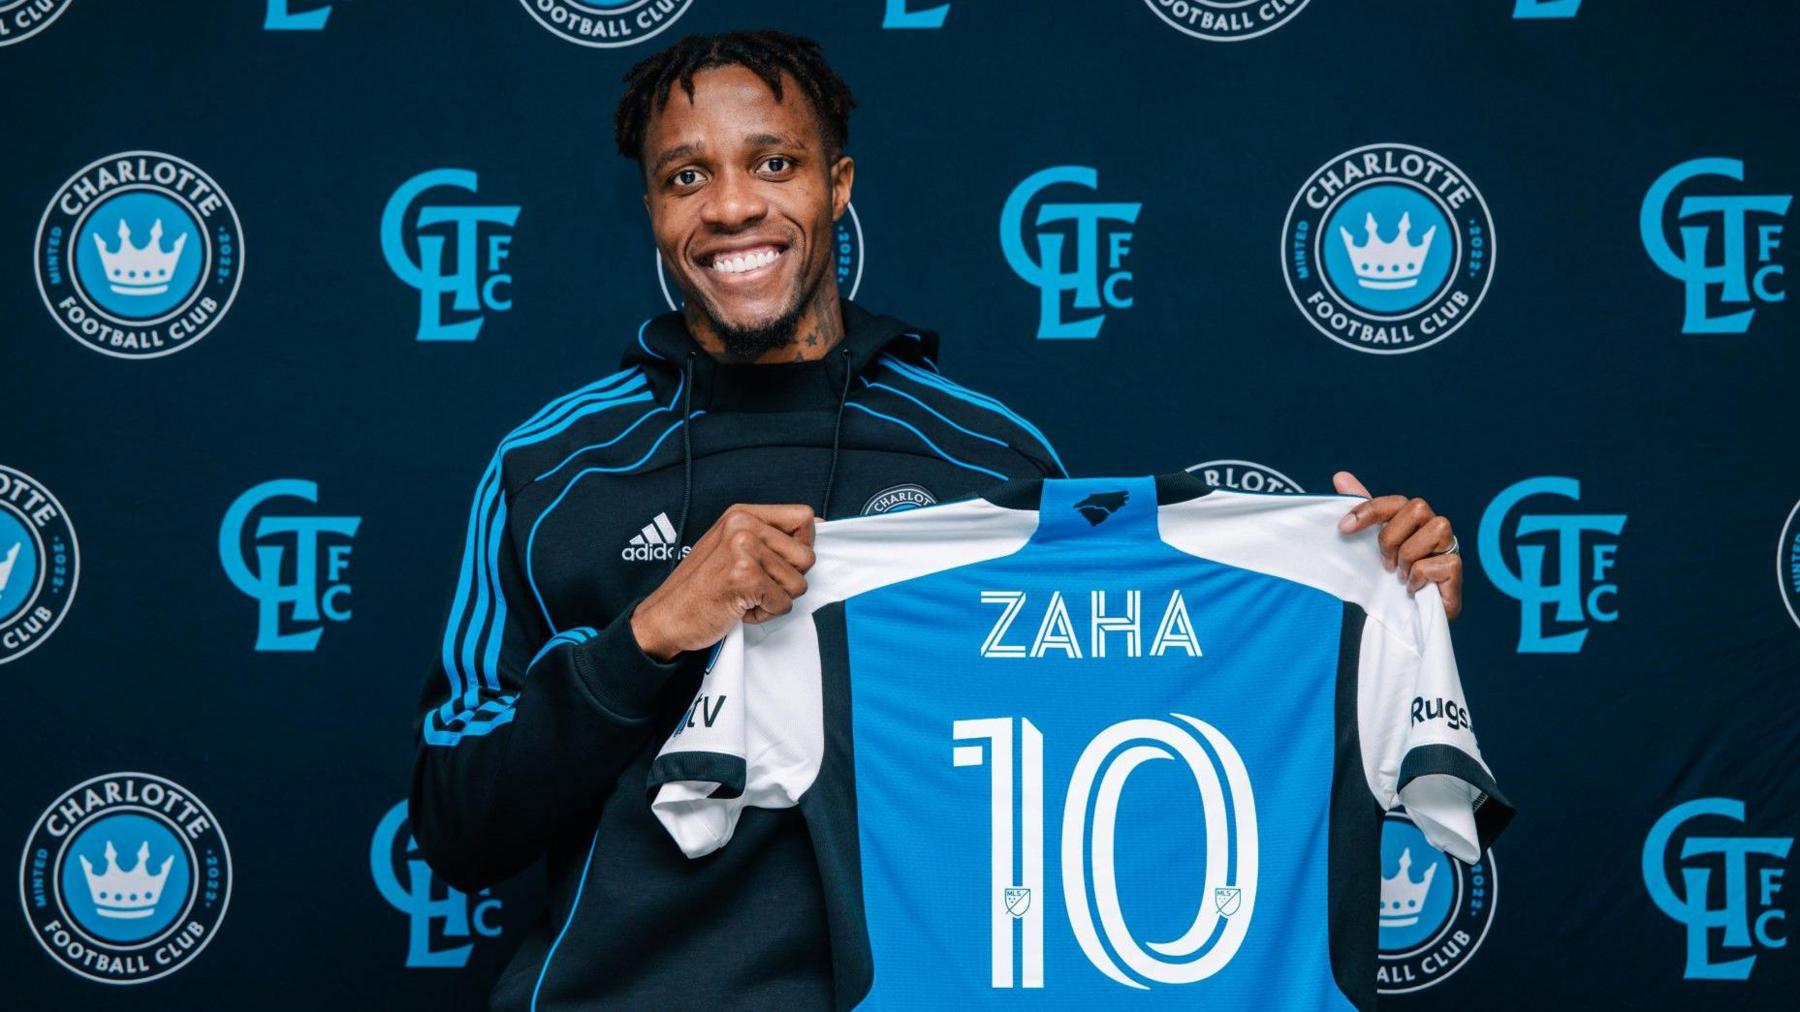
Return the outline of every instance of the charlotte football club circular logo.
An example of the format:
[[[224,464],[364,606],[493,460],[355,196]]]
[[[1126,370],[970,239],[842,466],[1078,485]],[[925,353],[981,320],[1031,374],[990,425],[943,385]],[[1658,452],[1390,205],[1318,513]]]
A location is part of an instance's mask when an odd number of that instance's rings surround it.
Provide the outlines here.
[[[88,348],[120,358],[156,358],[193,346],[222,321],[237,292],[245,263],[241,224],[227,196],[209,176],[185,160],[153,151],[131,151],[108,156],[83,168],[60,187],[44,213],[37,235],[35,257],[38,284],[45,303],[64,331]]]
[[[1376,354],[1398,354],[1426,348],[1451,334],[1476,311],[1491,281],[1495,262],[1495,231],[1484,199],[1465,174],[1446,159],[1422,148],[1401,144],[1372,144],[1337,156],[1314,172],[1292,202],[1282,233],[1282,260],[1288,289],[1300,311],[1322,333],[1348,348]]]
[[[1189,36],[1210,41],[1234,42],[1259,37],[1287,23],[1305,7],[1309,0],[1145,0],[1146,5],[1165,23]]]
[[[79,574],[78,546],[74,530],[62,505],[41,483],[21,472],[0,464],[0,665],[18,658],[41,644],[60,624],[74,598]]]
[[[844,298],[854,298],[860,285],[864,263],[864,247],[863,234],[853,204],[847,204],[846,214],[834,225],[832,258],[838,286]],[[667,304],[674,310],[681,310],[684,300],[678,288],[671,287],[665,271],[661,255],[657,253],[655,257],[658,282]]]
[[[1217,459],[1190,466],[1185,470],[1202,478],[1209,487],[1256,493],[1304,493],[1303,489],[1298,483],[1275,469],[1251,461],[1234,459]]]
[[[519,0],[544,29],[570,42],[595,48],[619,48],[642,42],[655,36],[669,27],[687,11],[694,0],[622,0],[612,3],[572,0]]]
[[[1458,971],[1481,945],[1493,918],[1497,895],[1497,880],[1492,851],[1484,852],[1476,865],[1464,865],[1434,848],[1408,817],[1397,811],[1384,815],[1381,839],[1381,867],[1377,986],[1381,994],[1405,993],[1430,987]]]
[[[74,974],[107,984],[136,984],[160,978],[187,965],[213,938],[228,906],[232,878],[229,849],[213,815],[191,792],[167,779],[147,773],[121,772],[93,778],[72,788],[47,807],[30,833],[21,862],[21,901],[33,934],[46,951]]]
[[[874,494],[865,504],[861,511],[864,516],[904,511],[936,504],[937,500],[929,490],[916,483],[905,483],[884,489]]]
[[[1784,604],[1791,618],[1800,626],[1800,502],[1796,502],[1785,521],[1777,550],[1777,574]]]
[[[16,43],[31,37],[51,24],[70,4],[73,0],[0,0],[0,47]]]

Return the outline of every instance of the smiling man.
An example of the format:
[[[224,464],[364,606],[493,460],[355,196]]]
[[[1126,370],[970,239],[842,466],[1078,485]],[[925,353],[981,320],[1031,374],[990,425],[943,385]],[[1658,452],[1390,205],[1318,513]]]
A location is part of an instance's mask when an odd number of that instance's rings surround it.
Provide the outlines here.
[[[493,1008],[832,1008],[831,942],[812,842],[797,811],[746,810],[731,847],[690,862],[653,818],[645,792],[649,765],[670,730],[685,719],[709,649],[734,625],[783,615],[806,587],[815,518],[875,513],[961,497],[1009,478],[1064,476],[1062,464],[1039,430],[998,402],[939,376],[936,334],[840,299],[832,267],[832,227],[850,203],[855,164],[844,152],[853,97],[812,41],[769,31],[686,38],[631,68],[615,121],[618,150],[643,170],[644,203],[663,263],[685,298],[683,311],[653,318],[628,335],[624,368],[550,402],[502,440],[475,490],[459,577],[434,672],[423,693],[410,810],[415,839],[449,884],[473,892],[546,859],[549,905],[494,988]],[[1448,523],[1420,500],[1391,495],[1358,504],[1341,525],[1346,532],[1378,523],[1389,566],[1414,586],[1437,582],[1452,616],[1460,607],[1461,571]],[[1338,473],[1338,491],[1367,496],[1351,475]]]

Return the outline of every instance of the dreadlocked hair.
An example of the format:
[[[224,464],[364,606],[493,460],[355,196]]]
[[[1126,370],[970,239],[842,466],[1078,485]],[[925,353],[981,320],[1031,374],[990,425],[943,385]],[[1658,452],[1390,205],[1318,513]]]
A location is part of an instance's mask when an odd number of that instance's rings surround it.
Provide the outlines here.
[[[615,111],[615,139],[620,155],[633,160],[641,160],[648,120],[665,107],[676,83],[693,100],[695,74],[705,69],[739,65],[755,73],[770,89],[778,102],[783,100],[782,74],[790,76],[810,100],[825,144],[827,161],[834,160],[847,144],[849,113],[856,103],[846,83],[826,61],[817,41],[775,30],[758,30],[683,37],[668,49],[639,61],[623,76],[626,87]]]

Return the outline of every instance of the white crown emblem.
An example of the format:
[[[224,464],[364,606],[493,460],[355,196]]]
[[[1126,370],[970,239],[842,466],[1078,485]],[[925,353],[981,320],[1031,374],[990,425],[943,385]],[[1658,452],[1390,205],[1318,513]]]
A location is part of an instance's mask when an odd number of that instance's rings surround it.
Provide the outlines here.
[[[117,250],[109,252],[98,232],[92,233],[110,287],[113,292],[126,295],[152,295],[167,292],[170,278],[178,263],[188,236],[185,232],[177,238],[171,250],[165,253],[161,248],[162,222],[157,218],[150,231],[148,243],[140,247],[131,245],[129,224],[121,217],[117,232],[119,241]]]
[[[0,591],[4,590],[9,582],[23,543],[15,542],[0,560]]]
[[[147,840],[142,843],[137,853],[136,865],[129,873],[120,869],[113,843],[109,838],[103,851],[108,870],[102,876],[96,874],[86,855],[79,855],[92,899],[100,916],[119,919],[136,919],[151,916],[174,858],[173,854],[166,858],[160,871],[154,874],[148,873],[149,847]]]
[[[1416,924],[1438,867],[1435,863],[1429,867],[1421,880],[1414,882],[1409,873],[1411,862],[1409,847],[1401,854],[1397,875],[1393,878],[1382,877],[1380,888],[1380,927],[1404,927]]]
[[[1340,226],[1339,231],[1359,284],[1366,288],[1387,290],[1409,288],[1415,286],[1435,233],[1436,225],[1429,227],[1417,245],[1409,244],[1410,214],[1402,213],[1395,240],[1391,243],[1380,241],[1376,221],[1371,211],[1365,218],[1366,242],[1359,247],[1348,230]]]

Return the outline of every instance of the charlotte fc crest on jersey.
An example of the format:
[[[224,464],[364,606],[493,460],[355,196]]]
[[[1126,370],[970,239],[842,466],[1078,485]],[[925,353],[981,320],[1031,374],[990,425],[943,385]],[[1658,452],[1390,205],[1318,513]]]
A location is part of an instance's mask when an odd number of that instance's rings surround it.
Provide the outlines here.
[[[19,471],[0,465],[0,665],[15,659],[40,645],[58,626],[74,598],[79,572],[78,549],[74,531],[62,506],[41,483]]]
[[[859,218],[852,204],[846,204],[846,213],[834,224],[832,256],[835,275],[839,291],[844,298],[854,299],[860,286],[864,262],[864,240]],[[656,273],[660,289],[669,308],[680,311],[685,301],[679,289],[670,285],[660,252],[655,258]]]
[[[1433,152],[1405,144],[1372,144],[1337,156],[1315,171],[1293,200],[1283,229],[1282,260],[1288,289],[1301,313],[1322,333],[1348,348],[1376,354],[1396,354],[1418,350],[1440,341],[1465,323],[1479,306],[1493,275],[1495,244],[1493,224],[1482,196],[1462,170]]]
[[[902,511],[932,505],[938,501],[928,489],[916,483],[906,483],[884,489],[874,494],[860,510],[862,516]]]
[[[211,178],[187,161],[153,151],[130,151],[98,159],[60,186],[43,215],[36,239],[35,263],[40,292],[53,317],[68,334],[90,349],[119,358],[155,358],[190,347],[213,330],[227,314],[245,269],[242,229],[230,200]]]
[[[191,792],[169,780],[152,774],[125,772],[95,777],[69,790],[47,807],[31,831],[21,865],[21,900],[34,936],[70,972],[106,984],[134,984],[161,978],[187,965],[214,937],[228,905],[232,881],[230,853],[214,816]]]
[[[1257,493],[1303,493],[1304,489],[1291,478],[1272,468],[1252,461],[1236,459],[1216,459],[1192,465],[1185,470],[1200,477],[1210,487]]]
[[[1479,864],[1465,865],[1436,850],[1409,818],[1397,811],[1384,816],[1381,843],[1378,992],[1389,994],[1417,991],[1437,984],[1461,968],[1481,944],[1491,923],[1495,907],[1497,879],[1491,851],[1483,852]]]

